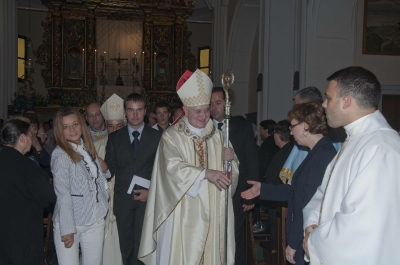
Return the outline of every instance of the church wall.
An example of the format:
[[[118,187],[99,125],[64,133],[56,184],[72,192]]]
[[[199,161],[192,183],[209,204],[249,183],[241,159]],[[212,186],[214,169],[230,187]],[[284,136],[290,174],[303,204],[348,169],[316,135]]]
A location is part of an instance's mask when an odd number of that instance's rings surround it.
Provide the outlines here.
[[[212,24],[210,23],[193,23],[187,22],[188,30],[192,32],[191,38],[190,36],[189,41],[191,44],[191,51],[194,56],[195,56],[197,64],[196,67],[198,67],[198,63],[199,49],[200,47],[211,46],[212,28]],[[213,53],[212,56],[216,56]]]
[[[265,1],[264,14],[265,18],[264,33],[264,43],[263,70],[263,78],[262,107],[261,120],[268,119],[281,120],[286,118],[287,113],[292,106],[293,84],[293,75],[296,70],[295,60],[296,42],[295,26],[296,24],[296,0],[281,1],[275,0]]]
[[[316,86],[324,94],[328,84],[327,77],[338,70],[355,64],[355,44],[356,22],[356,7],[355,0],[338,0],[322,1],[317,0],[313,1],[309,1],[307,8],[307,33],[306,51],[305,86]]]
[[[47,95],[47,91],[41,74],[41,70],[45,67],[36,63],[36,57],[32,53],[33,50],[36,50],[41,43],[43,38],[42,35],[44,31],[43,27],[41,26],[41,22],[46,20],[47,12],[34,11],[30,10],[30,16],[28,11],[19,9],[17,14],[18,18],[18,34],[27,37],[29,34],[29,15],[30,17],[30,29],[32,40],[32,48],[29,55],[35,65],[34,73],[30,75],[34,78],[34,82],[33,86],[37,92],[43,95]],[[18,82],[18,88],[24,85],[22,82]]]
[[[400,93],[400,77],[399,73],[400,69],[400,56],[395,56],[387,55],[383,56],[377,55],[370,55],[362,54],[363,32],[363,23],[364,5],[364,1],[358,0],[357,5],[357,38],[355,64],[366,68],[372,71],[377,77],[383,86],[384,89],[389,86],[396,90]],[[391,91],[390,94],[396,93],[396,91]],[[387,91],[383,91],[384,94]]]
[[[249,74],[248,95],[248,113],[258,112],[257,111],[257,77],[259,72],[258,67],[260,57],[259,54],[259,35],[260,34],[255,34],[253,43],[251,56],[250,63]],[[258,30],[259,26],[258,24],[256,31],[258,33],[259,29]]]
[[[251,67],[251,59],[253,48],[254,37],[257,33],[257,27],[259,20],[259,12],[260,6],[258,0],[254,0],[252,1],[238,1],[237,6],[232,21],[228,36],[227,61],[225,69],[228,68],[232,69],[235,76],[235,82],[231,89],[232,99],[232,106],[231,111],[233,115],[244,115],[249,112],[249,82],[250,78],[249,74]]]
[[[335,1],[310,1],[307,8],[307,25],[306,58],[305,80],[306,86],[317,86],[323,94],[325,92],[328,82],[326,78],[335,71],[350,66],[355,65],[364,67],[372,71],[378,78],[382,85],[382,90],[383,94],[400,94],[400,76],[398,72],[400,68],[400,56],[381,55],[372,55],[362,54],[364,9],[364,0],[354,0],[350,1],[346,0]]]

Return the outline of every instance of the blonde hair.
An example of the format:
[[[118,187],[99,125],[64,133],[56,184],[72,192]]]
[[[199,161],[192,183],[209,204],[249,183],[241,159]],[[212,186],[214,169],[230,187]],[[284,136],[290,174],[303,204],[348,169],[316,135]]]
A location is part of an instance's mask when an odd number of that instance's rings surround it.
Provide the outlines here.
[[[54,115],[53,120],[53,128],[55,141],[58,146],[65,151],[74,163],[78,163],[81,159],[81,155],[79,153],[75,152],[71,144],[67,140],[64,136],[63,117],[71,115],[76,115],[79,123],[81,127],[82,133],[81,137],[84,143],[85,147],[92,157],[94,159],[96,159],[97,155],[93,142],[91,134],[88,127],[82,114],[78,112],[75,108],[71,107],[63,107],[57,111]]]

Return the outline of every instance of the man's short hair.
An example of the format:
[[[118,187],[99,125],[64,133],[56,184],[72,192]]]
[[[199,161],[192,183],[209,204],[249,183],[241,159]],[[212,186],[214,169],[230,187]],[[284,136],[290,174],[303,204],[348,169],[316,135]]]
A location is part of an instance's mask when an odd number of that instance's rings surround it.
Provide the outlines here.
[[[380,101],[381,95],[381,86],[378,80],[374,74],[368,70],[364,68],[360,67],[350,67],[339,70],[327,78],[328,82],[333,80],[337,82],[337,97],[342,97],[347,95],[352,97],[356,102],[359,107],[364,108],[373,108],[377,109]]]
[[[290,128],[291,125],[289,121],[287,120],[281,120],[275,125],[274,130],[274,134],[278,135],[281,141],[286,142],[292,142],[293,138],[290,133],[291,133]]]
[[[156,110],[158,108],[167,108],[168,112],[170,112],[169,105],[165,102],[158,102],[157,104],[156,102],[155,109]]]
[[[324,100],[323,99],[321,92],[316,87],[312,86],[308,87],[307,87],[301,90],[295,94],[295,97],[298,97],[302,102],[303,103],[313,102],[322,104]]]
[[[126,110],[126,102],[130,101],[137,102],[143,102],[146,108],[146,101],[145,97],[140,94],[136,93],[131,93],[133,94],[129,94],[124,100],[124,110]]]
[[[272,135],[274,132],[274,128],[276,124],[277,123],[273,120],[272,120],[268,119],[270,120],[266,120],[262,121],[259,125],[265,130],[268,130],[268,134]]]
[[[224,89],[221,87],[213,87],[212,91],[212,95],[213,93],[222,92],[223,96],[223,99],[226,100],[226,97]]]

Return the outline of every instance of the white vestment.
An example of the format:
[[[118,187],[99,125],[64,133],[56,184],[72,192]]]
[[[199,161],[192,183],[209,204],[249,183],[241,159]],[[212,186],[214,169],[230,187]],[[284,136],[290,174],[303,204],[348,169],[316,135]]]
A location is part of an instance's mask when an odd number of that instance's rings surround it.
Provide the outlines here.
[[[114,194],[115,176],[109,181],[110,195],[109,204],[109,208],[108,212],[106,216],[105,227],[105,235],[103,253],[103,265],[122,265],[122,258],[120,250],[119,239],[116,222],[116,218],[113,213]],[[94,142],[94,145],[98,156],[104,160],[106,151],[106,146],[108,139],[108,134],[105,137]]]
[[[308,242],[308,246],[312,265],[341,265],[396,264],[400,262],[400,252],[397,245],[400,233],[400,138],[397,132],[390,127],[380,112],[376,112],[359,119],[345,127],[348,137],[348,142],[334,168],[324,199],[320,225],[311,232]],[[313,224],[318,224],[321,203],[333,164],[336,159],[336,156],[328,166],[322,183],[309,203],[303,210],[305,228]]]
[[[204,179],[205,169],[222,170],[223,166],[222,155],[224,138],[221,132],[215,129],[211,120],[206,125],[204,135],[196,134],[190,126],[185,116],[180,122],[164,131],[157,152],[153,169],[139,251],[139,259],[147,265],[161,264],[186,265],[223,265],[224,257],[225,205],[225,190],[220,191],[214,184]],[[232,184],[229,190],[228,211],[229,211],[227,248],[228,256],[228,265],[233,265],[235,252],[234,229],[234,218],[231,197],[236,188],[238,176],[238,162],[236,156],[232,163]]]

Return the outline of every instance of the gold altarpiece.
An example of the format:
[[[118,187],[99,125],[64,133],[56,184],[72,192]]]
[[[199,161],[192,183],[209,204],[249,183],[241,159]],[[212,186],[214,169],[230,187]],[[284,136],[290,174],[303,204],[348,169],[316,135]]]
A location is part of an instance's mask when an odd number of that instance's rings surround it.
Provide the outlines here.
[[[82,107],[98,99],[104,101],[108,95],[107,90],[115,87],[111,78],[111,67],[113,62],[115,72],[118,66],[118,74],[124,62],[116,59],[125,57],[111,58],[112,54],[102,54],[103,50],[97,50],[99,39],[96,35],[99,25],[107,24],[107,20],[115,26],[121,20],[136,23],[133,27],[140,27],[142,35],[135,57],[130,52],[130,58],[125,58],[125,66],[131,65],[127,71],[133,73],[131,79],[126,78],[124,82],[133,84],[123,87],[119,89],[131,89],[133,93],[138,90],[145,95],[150,106],[159,101],[165,101],[173,107],[179,105],[179,100],[175,91],[176,83],[185,70],[195,70],[196,62],[190,51],[190,44],[188,40],[191,34],[187,29],[186,19],[190,16],[193,11],[194,1],[176,0],[144,0],[130,1],[120,0],[116,1],[84,0],[42,0],[49,10],[46,19],[42,24],[45,30],[43,36],[43,42],[34,53],[37,58],[37,62],[45,67],[41,73],[49,94],[50,104],[75,106]]]

